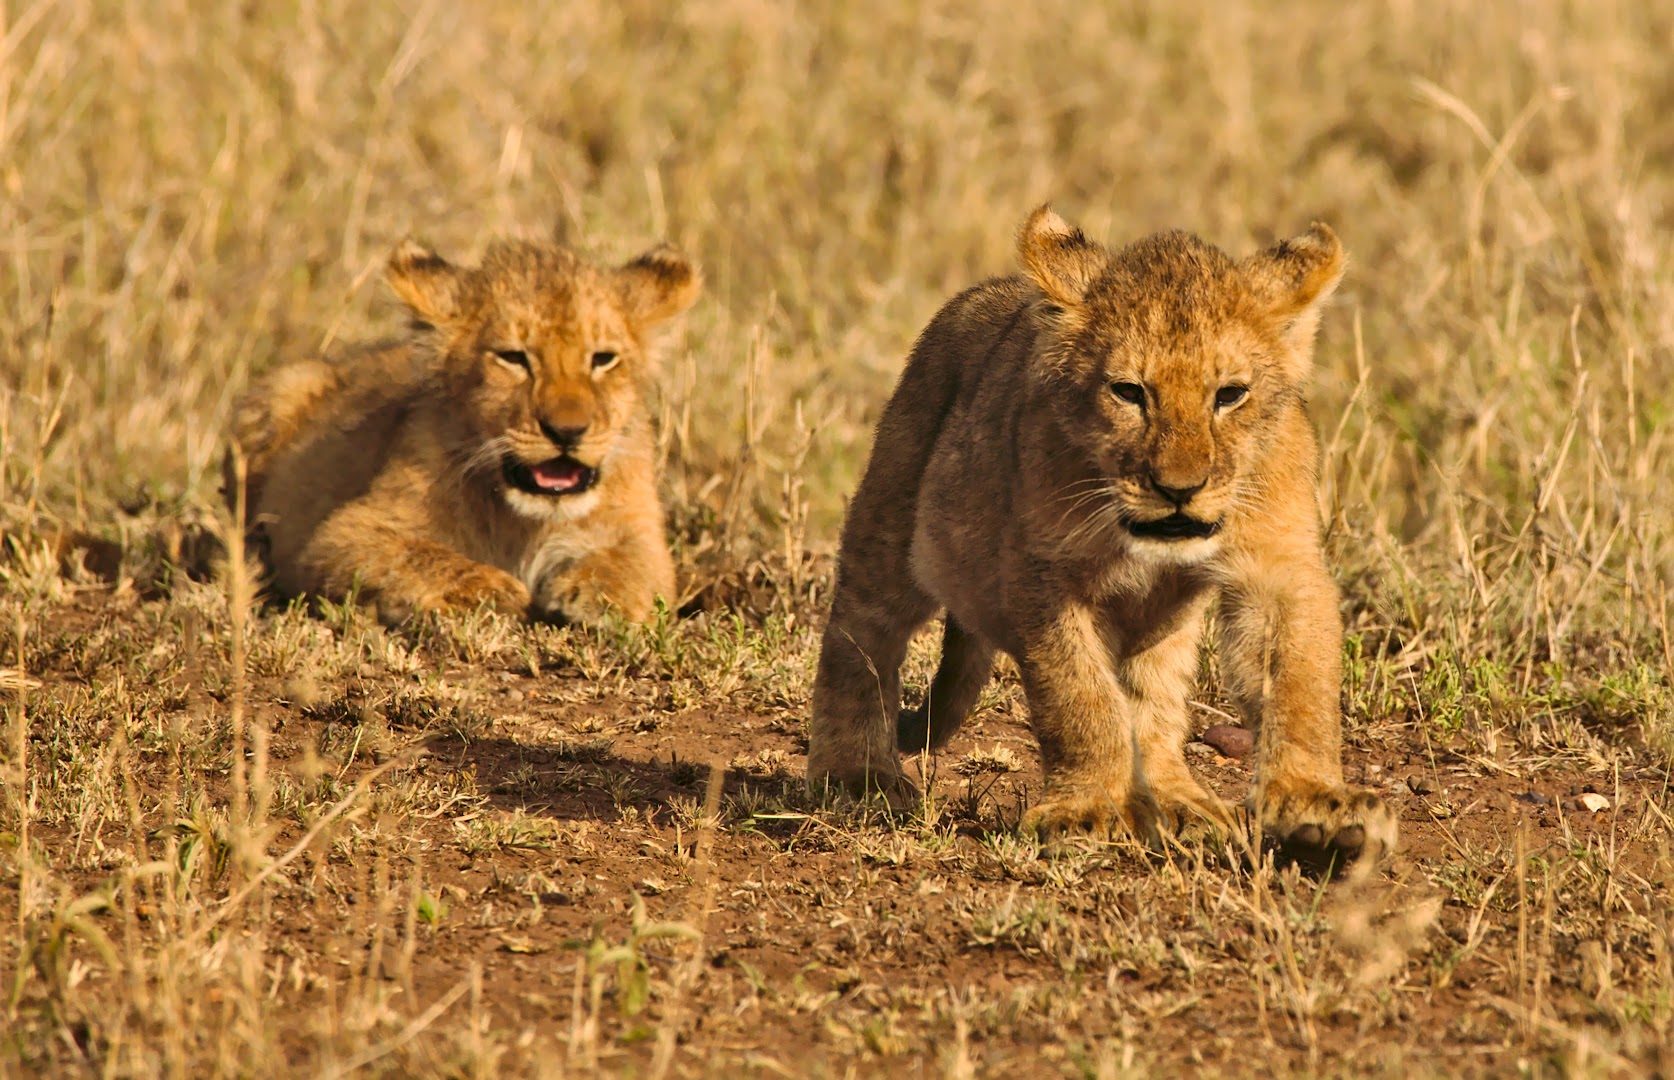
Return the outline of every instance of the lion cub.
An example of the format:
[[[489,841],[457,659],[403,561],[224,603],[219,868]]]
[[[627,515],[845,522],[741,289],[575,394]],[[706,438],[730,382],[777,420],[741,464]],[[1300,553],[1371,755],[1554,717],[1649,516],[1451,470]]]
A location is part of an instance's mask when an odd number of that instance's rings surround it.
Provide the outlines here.
[[[1377,794],[1345,787],[1340,762],[1341,627],[1337,591],[1323,561],[1315,500],[1318,446],[1303,403],[1319,309],[1343,271],[1341,245],[1325,225],[1238,262],[1190,234],[1169,231],[1110,252],[1042,206],[1022,227],[1018,247],[1026,275],[987,281],[950,300],[921,335],[879,424],[868,468],[846,517],[835,596],[815,681],[808,772],[811,785],[880,790],[898,806],[918,797],[896,755],[941,747],[958,729],[988,680],[996,649],[1018,661],[1046,775],[1046,790],[1023,824],[1038,831],[1126,829],[1150,839],[1161,819],[1224,818],[1225,808],[1191,775],[1183,756],[1201,632],[1210,606],[1218,603],[1222,670],[1247,722],[1258,729],[1258,763],[1251,801],[1266,836],[1309,856],[1376,854],[1394,845],[1396,821]],[[921,707],[899,714],[901,666],[910,637],[939,607],[946,611],[941,663]]]
[[[508,241],[491,245],[478,268],[456,266],[411,241],[393,252],[387,280],[411,312],[413,328],[404,340],[361,348],[338,361],[312,360],[281,367],[256,381],[236,407],[232,436],[248,457],[247,520],[264,548],[274,591],[342,598],[356,591],[388,623],[422,612],[492,605],[501,610],[563,621],[596,617],[608,605],[639,621],[652,614],[657,596],[673,600],[674,580],[657,491],[653,431],[644,398],[652,375],[653,330],[694,303],[701,289],[699,271],[670,248],[658,248],[614,269],[592,266],[560,246]]]

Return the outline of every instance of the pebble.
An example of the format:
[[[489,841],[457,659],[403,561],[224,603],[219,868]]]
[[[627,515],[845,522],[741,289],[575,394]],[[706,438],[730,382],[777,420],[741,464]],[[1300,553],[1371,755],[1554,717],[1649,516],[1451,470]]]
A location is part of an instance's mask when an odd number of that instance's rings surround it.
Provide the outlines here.
[[[1238,726],[1222,724],[1216,724],[1208,727],[1201,736],[1201,741],[1213,747],[1225,757],[1237,759],[1247,758],[1252,751],[1254,743],[1254,733],[1248,729]]]
[[[1430,779],[1419,774],[1415,774],[1406,779],[1405,784],[1414,795],[1424,796],[1432,794],[1436,791],[1435,785]]]
[[[1600,794],[1592,792],[1583,792],[1576,797],[1577,804],[1583,809],[1592,813],[1599,813],[1609,809],[1611,804],[1608,798]]]

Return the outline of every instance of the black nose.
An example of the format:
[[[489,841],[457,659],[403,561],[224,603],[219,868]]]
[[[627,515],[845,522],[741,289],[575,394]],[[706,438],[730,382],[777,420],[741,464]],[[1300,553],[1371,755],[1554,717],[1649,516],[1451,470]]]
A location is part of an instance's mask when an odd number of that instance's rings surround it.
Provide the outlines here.
[[[1151,484],[1156,491],[1179,506],[1183,506],[1193,498],[1205,485],[1205,481],[1199,481],[1194,484],[1183,486],[1166,484],[1153,475],[1151,479]]]
[[[588,425],[584,424],[572,426],[555,426],[542,419],[540,423],[540,428],[549,439],[562,450],[571,450],[577,445],[588,429]]]

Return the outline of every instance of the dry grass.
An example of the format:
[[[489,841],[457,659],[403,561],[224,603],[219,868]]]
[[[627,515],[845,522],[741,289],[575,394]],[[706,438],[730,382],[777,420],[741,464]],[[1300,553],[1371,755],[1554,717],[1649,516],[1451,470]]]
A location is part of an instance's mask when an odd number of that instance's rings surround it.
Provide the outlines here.
[[[1297,3],[1275,18],[1254,3],[825,5],[657,3],[252,5],[39,0],[0,6],[0,700],[0,920],[0,1074],[378,1074],[1143,1075],[1192,1067],[1226,1073],[1623,1075],[1674,1070],[1674,876],[1667,782],[1674,732],[1667,584],[1674,569],[1674,10],[1655,3]],[[1185,225],[1236,251],[1323,217],[1341,232],[1355,263],[1323,333],[1315,410],[1329,448],[1323,506],[1348,613],[1350,773],[1387,789],[1400,807],[1409,849],[1380,883],[1330,888],[1189,844],[1160,861],[1109,848],[1043,859],[1009,829],[1039,779],[1014,686],[996,683],[972,731],[939,761],[923,817],[899,824],[807,804],[800,793],[800,740],[836,522],[909,339],[950,290],[1009,267],[1012,228],[1046,197],[1101,238]],[[492,232],[548,229],[614,257],[666,235],[700,258],[711,284],[666,375],[667,490],[695,616],[655,628],[560,632],[474,618],[386,634],[354,612],[247,609],[242,581],[189,578],[205,535],[226,532],[214,488],[228,402],[255,369],[392,325],[375,273],[387,248],[411,231],[463,257]],[[1236,797],[1248,773],[1206,753],[1205,775]],[[725,787],[705,796],[709,762],[731,767]],[[1574,802],[1587,789],[1610,800],[1598,815]]]

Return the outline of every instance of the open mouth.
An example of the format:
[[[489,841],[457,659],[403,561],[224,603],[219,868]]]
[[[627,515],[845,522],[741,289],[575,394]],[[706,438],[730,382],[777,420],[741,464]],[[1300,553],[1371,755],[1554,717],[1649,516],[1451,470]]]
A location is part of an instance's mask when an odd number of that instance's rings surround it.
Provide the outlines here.
[[[1127,523],[1128,530],[1135,536],[1147,539],[1170,541],[1193,539],[1204,539],[1214,536],[1220,529],[1220,522],[1209,522],[1190,517],[1180,511],[1163,518],[1145,522],[1131,521]]]
[[[512,487],[529,494],[545,496],[558,496],[578,494],[587,490],[596,482],[597,471],[566,454],[534,465],[527,464],[512,457],[504,458],[502,470],[505,480]]]

